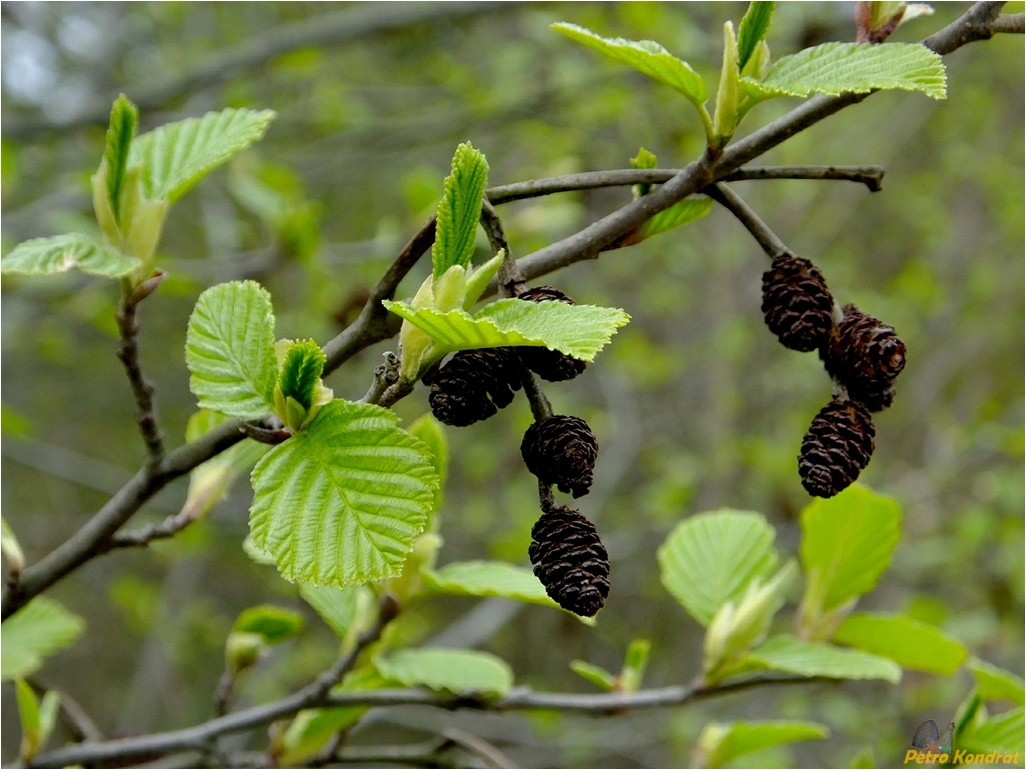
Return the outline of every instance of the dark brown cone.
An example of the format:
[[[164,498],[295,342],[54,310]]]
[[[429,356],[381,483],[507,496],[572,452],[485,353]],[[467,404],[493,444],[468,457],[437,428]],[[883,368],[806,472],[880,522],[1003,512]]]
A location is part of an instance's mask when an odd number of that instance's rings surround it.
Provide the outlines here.
[[[610,569],[607,552],[600,540],[594,525],[578,511],[564,507],[545,507],[543,514],[532,529],[532,543],[529,548],[529,555],[534,568],[534,573],[545,587],[548,595],[566,610],[585,617],[592,617],[602,608],[610,587],[608,577]]]
[[[585,421],[575,416],[554,415],[542,419],[532,424],[525,433],[521,446],[521,451],[528,469],[544,483],[557,485],[560,491],[572,493],[575,499],[587,493],[593,480],[593,470],[598,451],[597,440]]]
[[[510,347],[468,350],[458,352],[431,378],[430,385],[429,403],[435,416],[444,423],[455,426],[465,426],[494,415],[498,409],[510,405],[515,393],[522,385],[522,365],[515,351]]]
[[[798,460],[800,476],[804,487],[812,495],[826,498],[831,497],[848,487],[867,465],[873,452],[875,431],[869,409],[861,402],[833,400],[817,414],[804,438]]]
[[[831,333],[826,343],[820,348],[820,356],[828,373],[842,385],[846,387],[851,397],[874,404],[890,401],[884,396],[906,364],[906,346],[897,336],[893,328],[866,314],[853,305],[849,304],[844,307],[844,319]]]
[[[525,346],[517,349],[525,365],[543,379],[552,382],[559,382],[573,379],[583,372],[588,364],[584,361],[567,355],[560,351],[542,347]],[[575,301],[553,286],[539,286],[524,291],[517,295],[519,299],[537,302],[552,301],[560,301],[573,305]]]
[[[818,348],[825,342],[833,324],[832,317],[833,299],[822,274],[809,260],[791,255],[780,255],[774,259],[770,269],[763,274],[763,299],[761,308],[767,325],[785,347],[807,353]]]

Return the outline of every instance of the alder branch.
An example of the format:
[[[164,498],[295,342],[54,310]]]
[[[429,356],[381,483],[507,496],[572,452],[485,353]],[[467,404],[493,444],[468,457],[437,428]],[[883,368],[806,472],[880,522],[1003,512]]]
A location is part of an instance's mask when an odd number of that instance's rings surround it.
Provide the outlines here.
[[[764,686],[814,684],[837,681],[824,678],[787,676],[783,677],[759,677],[717,685],[682,685],[631,692],[593,693],[587,694],[540,692],[528,687],[516,688],[505,696],[491,699],[478,695],[444,694],[420,688],[396,688],[332,694],[318,685],[321,679],[294,693],[276,701],[231,713],[192,727],[142,736],[104,741],[88,741],[37,755],[28,767],[57,767],[111,763],[127,763],[143,757],[153,758],[180,751],[204,751],[220,736],[249,730],[293,715],[302,709],[347,706],[423,706],[449,710],[468,709],[491,712],[551,710],[609,717],[631,710],[681,706],[701,700]],[[323,678],[329,682],[336,673],[337,666]]]
[[[723,184],[716,184],[709,187],[704,191],[708,196],[722,205],[736,217],[751,234],[771,259],[785,255],[794,254],[787,246],[737,194],[727,186]]]

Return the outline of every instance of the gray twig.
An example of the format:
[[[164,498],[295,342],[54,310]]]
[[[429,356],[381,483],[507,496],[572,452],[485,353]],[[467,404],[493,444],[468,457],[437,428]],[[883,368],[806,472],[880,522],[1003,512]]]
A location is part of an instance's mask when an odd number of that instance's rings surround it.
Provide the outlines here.
[[[771,259],[793,253],[786,245],[737,194],[726,185],[722,184],[714,184],[703,190],[708,196],[722,205],[734,215],[747,229]]]

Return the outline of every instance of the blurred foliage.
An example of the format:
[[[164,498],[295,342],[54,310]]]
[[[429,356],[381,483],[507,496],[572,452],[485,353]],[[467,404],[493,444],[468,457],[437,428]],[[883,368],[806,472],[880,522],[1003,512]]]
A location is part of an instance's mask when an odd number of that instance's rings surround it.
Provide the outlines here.
[[[159,260],[171,276],[142,310],[142,362],[158,389],[158,406],[168,440],[176,446],[194,407],[183,357],[187,317],[202,288],[227,279],[255,278],[272,291],[281,336],[327,341],[352,319],[385,266],[433,210],[455,145],[467,139],[487,154],[492,185],[568,172],[625,167],[643,145],[667,165],[683,165],[702,151],[703,133],[678,96],[553,34],[547,24],[563,19],[611,36],[656,39],[716,82],[723,21],[743,14],[742,3],[545,3],[457,7],[354,38],[298,47],[238,69],[202,76],[142,107],[140,129],[226,107],[274,108],[280,115],[262,143],[204,182],[170,214]],[[904,614],[939,625],[978,657],[1021,674],[1023,642],[1023,78],[1021,37],[1001,36],[948,56],[948,101],[901,93],[881,93],[784,143],[759,163],[882,164],[888,169],[883,192],[837,182],[763,181],[734,186],[789,245],[821,266],[835,295],[893,324],[910,349],[895,406],[877,419],[877,451],[861,482],[899,500],[905,513],[893,565],[861,609]],[[645,686],[687,682],[700,672],[702,631],[660,586],[655,550],[673,527],[695,511],[723,507],[763,511],[778,531],[778,549],[793,554],[804,495],[794,461],[807,424],[830,393],[816,356],[785,351],[765,330],[759,309],[764,256],[728,213],[716,208],[701,221],[547,278],[582,302],[624,307],[634,319],[579,380],[548,389],[555,410],[587,418],[602,445],[594,486],[579,508],[596,521],[611,556],[613,590],[595,628],[543,607],[452,597],[404,613],[401,633],[437,645],[477,646],[510,662],[517,682],[553,690],[589,687],[568,666],[575,658],[617,672],[627,645],[641,633],[652,642]],[[413,13],[412,6],[284,3],[86,4],[5,3],[2,16],[2,247],[71,229],[93,233],[87,178],[95,169],[111,98],[120,91],[138,100],[220,56],[284,36],[294,25],[349,13]],[[250,672],[238,694],[240,704],[281,696],[331,663],[335,638],[290,586],[243,554],[249,492],[236,491],[204,521],[146,551],[107,555],[53,589],[52,595],[88,621],[86,637],[47,663],[41,675],[65,689],[111,734],[155,731],[207,719],[232,621],[245,607],[267,603],[303,612],[309,630]],[[106,282],[72,274],[48,281],[5,276],[2,315],[4,513],[30,563],[63,541],[134,472],[143,458],[130,393],[114,353],[116,291]],[[831,738],[753,753],[738,762],[833,766],[870,754],[885,766],[896,760],[922,720],[949,721],[973,683],[964,671],[952,678],[908,672],[899,686],[868,682],[744,692],[690,707],[600,720],[548,713],[496,715],[390,708],[371,712],[350,740],[410,742],[452,724],[492,741],[522,766],[682,766],[708,721],[815,720],[830,727]],[[517,448],[531,415],[522,399],[489,422],[448,432],[451,464],[440,524],[440,564],[489,557],[524,564],[538,500]],[[630,198],[627,188],[566,194],[500,208],[512,251],[519,257],[577,230]],[[850,3],[781,5],[768,40],[776,55],[855,34]],[[365,352],[326,380],[339,397],[359,398],[392,340]],[[953,20],[966,6],[960,2],[900,28],[894,39],[912,41]],[[187,493],[184,479],[155,498],[138,517],[140,523],[177,512]],[[13,694],[4,689],[4,759],[16,756]],[[428,408],[421,388],[396,406],[406,425]],[[749,132],[794,105],[784,99],[764,106],[744,126]],[[104,117],[85,125],[59,126],[88,109]],[[429,270],[425,262],[398,294],[409,296]]]

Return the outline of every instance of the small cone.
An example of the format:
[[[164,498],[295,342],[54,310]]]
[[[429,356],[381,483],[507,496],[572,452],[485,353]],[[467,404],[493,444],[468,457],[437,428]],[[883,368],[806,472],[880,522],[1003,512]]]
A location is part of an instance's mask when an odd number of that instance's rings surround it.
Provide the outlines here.
[[[529,553],[535,574],[546,589],[547,594],[563,608],[578,615],[592,617],[602,608],[610,587],[608,577],[610,569],[607,552],[600,540],[594,525],[578,511],[564,507],[545,507],[543,514],[532,529],[532,542]]]

